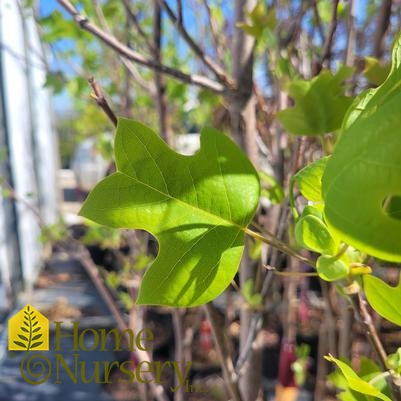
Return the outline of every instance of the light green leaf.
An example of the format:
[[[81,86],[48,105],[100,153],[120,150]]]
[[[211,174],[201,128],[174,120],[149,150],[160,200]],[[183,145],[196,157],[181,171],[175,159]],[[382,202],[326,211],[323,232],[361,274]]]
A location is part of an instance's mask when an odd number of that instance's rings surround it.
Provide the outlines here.
[[[244,298],[246,301],[250,306],[255,307],[260,305],[262,301],[262,297],[260,293],[255,293],[254,290],[254,282],[252,279],[248,279],[244,284],[242,290],[242,294]]]
[[[328,361],[335,363],[341,372],[344,376],[349,387],[351,389],[362,394],[375,397],[384,401],[391,401],[391,399],[377,388],[375,387],[358,376],[356,372],[349,366],[346,363],[339,360],[330,355],[325,357]]]
[[[362,277],[365,294],[369,303],[376,312],[388,320],[396,324],[401,326],[401,281],[396,287],[390,286],[378,278],[372,275],[363,275]]]
[[[338,399],[344,401],[367,401],[372,399],[371,397],[353,390],[350,387],[347,380],[339,368],[337,369],[327,377],[335,386],[343,391],[338,395]],[[379,367],[369,358],[362,356],[360,362],[359,377],[367,382],[374,379],[374,386],[384,394],[389,395],[389,389],[385,378],[377,379],[377,376],[382,373]],[[350,366],[350,361],[343,358],[340,360],[347,365]]]
[[[244,230],[254,215],[259,199],[259,181],[257,173],[246,157],[228,137],[211,128],[203,129],[201,135],[201,150],[193,156],[182,156],[172,150],[151,130],[138,122],[119,118],[115,143],[115,152],[117,172],[106,178],[97,185],[86,200],[81,211],[82,215],[101,224],[117,227],[145,229],[155,236],[160,244],[158,256],[143,278],[137,302],[141,304],[158,304],[176,306],[193,306],[203,304],[217,297],[230,283],[236,273],[244,248]]]
[[[380,85],[384,82],[388,75],[390,71],[390,65],[388,64],[383,65],[379,63],[379,60],[373,57],[365,57],[365,68],[363,71],[363,73],[370,83],[376,85]]]
[[[316,269],[320,277],[324,280],[329,282],[338,280],[344,278],[348,275],[349,271],[349,266],[345,262],[340,259],[326,255],[321,255],[317,260],[316,265]]]
[[[275,9],[271,8],[268,12],[263,1],[258,1],[255,7],[248,13],[248,17],[250,22],[248,24],[243,22],[237,23],[237,27],[241,29],[246,33],[258,39],[261,37],[265,29],[268,28],[274,30],[277,23],[276,18]]]
[[[282,187],[275,177],[263,171],[259,171],[259,175],[261,183],[261,196],[264,196],[269,199],[272,204],[278,204],[282,202],[285,196],[284,191]]]
[[[323,253],[332,255],[336,253],[338,246],[328,230],[324,222],[314,215],[310,214],[300,218],[295,225],[295,238],[298,244],[303,247],[319,253]]]
[[[328,71],[323,71],[316,77],[309,81],[294,81],[289,84],[288,92],[295,102],[295,106],[283,110],[278,113],[278,118],[288,132],[293,134],[302,135],[320,135],[340,129],[345,113],[352,102],[352,98],[344,95],[343,81],[347,79],[352,73],[352,68],[342,66],[334,76]]]
[[[391,68],[388,76],[384,82],[377,88],[367,90],[357,97],[348,111],[344,119],[343,128],[347,128],[352,124],[353,124],[358,117],[365,117],[375,112],[380,105],[390,100],[394,96],[398,94],[401,86],[401,32],[397,37],[393,46]]]
[[[400,139],[401,121],[400,105],[401,98],[401,47],[399,36],[394,49],[392,69],[390,75],[383,85],[367,94],[347,117],[346,127],[326,167],[322,180],[322,188],[325,205],[325,219],[333,235],[341,237],[345,242],[366,253],[382,259],[397,262],[401,262],[401,222],[399,209],[401,190],[401,143]]]
[[[326,166],[330,156],[326,156],[308,165],[294,175],[293,180],[297,185],[301,193],[306,199],[314,202],[318,202],[322,201],[321,184],[322,177]]]

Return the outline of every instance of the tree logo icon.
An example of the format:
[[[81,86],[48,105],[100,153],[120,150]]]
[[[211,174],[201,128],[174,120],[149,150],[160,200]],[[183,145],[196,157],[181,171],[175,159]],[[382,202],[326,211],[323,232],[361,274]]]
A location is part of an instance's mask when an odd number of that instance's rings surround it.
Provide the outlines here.
[[[41,350],[49,350],[49,320],[34,308],[28,304],[8,321],[8,349],[18,351]]]

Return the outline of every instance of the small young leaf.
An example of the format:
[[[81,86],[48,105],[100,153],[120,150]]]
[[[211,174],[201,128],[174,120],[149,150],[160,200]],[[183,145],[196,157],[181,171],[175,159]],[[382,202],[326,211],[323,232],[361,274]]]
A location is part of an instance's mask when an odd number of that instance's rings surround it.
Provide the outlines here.
[[[336,253],[338,246],[328,230],[324,222],[313,215],[306,215],[298,220],[295,226],[295,238],[298,244],[303,247],[312,251],[332,255]]]
[[[325,357],[328,361],[335,363],[343,375],[351,389],[365,395],[372,396],[380,399],[384,401],[391,401],[391,399],[380,391],[380,390],[364,380],[358,376],[356,372],[350,367],[345,363],[337,359],[330,355]]]
[[[19,334],[18,333],[18,337],[23,340],[25,341],[29,341],[28,338],[23,335]]]
[[[27,333],[29,333],[29,330],[24,327],[21,327],[21,330]]]
[[[35,348],[41,345],[42,344],[44,343],[42,342],[37,342],[33,344],[32,344],[30,348],[33,349],[31,348]]]
[[[388,64],[383,65],[379,63],[379,60],[373,57],[365,57],[365,68],[363,71],[363,73],[370,83],[376,85],[380,85],[384,82],[388,75],[390,71],[390,65]]]
[[[35,327],[38,323],[38,321],[37,321],[33,323],[32,326],[33,327]]]
[[[372,275],[363,275],[362,277],[365,294],[368,301],[372,308],[380,315],[390,321],[400,326],[401,326],[401,280],[396,287],[391,286],[387,284],[380,279]]]
[[[35,328],[32,332],[33,333],[38,332],[40,329],[40,327]]]
[[[297,185],[302,195],[308,200],[314,202],[322,202],[322,196],[321,189],[322,185],[321,180],[328,161],[330,156],[326,156],[308,165],[294,175],[293,180]]]
[[[325,255],[321,255],[317,260],[316,269],[319,275],[323,280],[328,281],[335,281],[344,278],[348,275],[349,271],[349,266],[343,261],[334,257],[329,256]]]
[[[25,350],[27,347],[27,345],[19,341],[13,341],[15,344],[19,346],[24,348]]]
[[[278,204],[282,202],[285,196],[284,191],[282,187],[275,177],[263,171],[259,171],[259,175],[261,183],[261,196],[269,199],[272,204]]]
[[[346,67],[341,67],[334,76],[328,71],[324,71],[310,81],[295,81],[290,84],[288,90],[289,96],[293,98],[295,102],[295,106],[283,110],[278,113],[278,118],[288,132],[293,134],[302,135],[320,135],[340,129],[345,114],[353,99],[344,95],[343,81],[349,77],[352,73],[353,69]]]

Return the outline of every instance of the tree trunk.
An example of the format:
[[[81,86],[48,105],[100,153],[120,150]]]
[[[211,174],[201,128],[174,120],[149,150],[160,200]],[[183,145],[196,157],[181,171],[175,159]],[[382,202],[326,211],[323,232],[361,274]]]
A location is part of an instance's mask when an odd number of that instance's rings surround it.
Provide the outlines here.
[[[255,165],[257,164],[256,129],[255,98],[253,94],[253,72],[255,40],[252,36],[245,34],[240,28],[235,28],[233,47],[233,73],[236,89],[231,92],[227,100],[230,114],[231,132],[233,138],[246,152],[248,156]],[[250,351],[242,372],[239,383],[242,400],[253,401],[257,399],[261,389],[261,349],[257,349],[256,342]],[[241,320],[240,341],[240,353],[248,338],[250,324],[254,311],[243,307],[240,316]],[[256,0],[235,0],[235,23],[246,20],[246,14],[256,6]],[[240,269],[240,277],[241,287],[249,279],[255,280],[256,269],[252,267],[246,251]]]

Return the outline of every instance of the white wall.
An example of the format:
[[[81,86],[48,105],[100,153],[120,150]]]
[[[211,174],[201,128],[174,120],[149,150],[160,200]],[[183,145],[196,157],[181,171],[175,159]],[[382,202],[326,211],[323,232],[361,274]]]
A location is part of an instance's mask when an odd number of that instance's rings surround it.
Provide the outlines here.
[[[52,130],[49,94],[43,88],[45,73],[41,54],[43,54],[32,17],[22,14],[17,0],[0,0],[0,33],[2,69],[3,97],[5,103],[6,121],[10,161],[14,188],[19,197],[23,198],[25,202],[17,202],[17,226],[22,270],[25,283],[30,286],[33,282],[41,265],[41,246],[38,240],[40,231],[37,216],[23,203],[27,202],[35,208],[39,208],[44,221],[48,224],[55,221],[57,214],[57,201],[56,178],[57,163],[55,134]],[[14,266],[2,266],[2,272]],[[0,262],[4,265],[8,260]],[[3,226],[3,233],[7,231]]]

